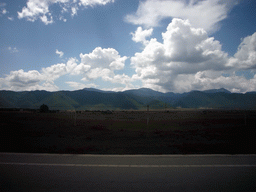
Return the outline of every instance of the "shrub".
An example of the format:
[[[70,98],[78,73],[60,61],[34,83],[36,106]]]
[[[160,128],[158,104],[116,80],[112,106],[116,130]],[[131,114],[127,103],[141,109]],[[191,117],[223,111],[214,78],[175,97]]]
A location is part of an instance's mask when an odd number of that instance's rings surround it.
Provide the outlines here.
[[[46,105],[44,104],[40,106],[40,111],[41,113],[45,113],[49,112],[49,107]]]

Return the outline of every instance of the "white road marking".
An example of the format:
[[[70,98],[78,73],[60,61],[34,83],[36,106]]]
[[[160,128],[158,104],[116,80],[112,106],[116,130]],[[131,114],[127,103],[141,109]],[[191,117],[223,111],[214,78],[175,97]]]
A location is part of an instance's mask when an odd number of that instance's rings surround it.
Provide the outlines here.
[[[16,153],[0,152],[0,155],[17,155],[40,156],[72,156],[91,157],[125,157],[123,158],[130,157],[245,157],[247,156],[252,157],[256,157],[256,154],[162,154],[150,155],[134,154],[118,155],[100,154],[59,154],[41,153]]]
[[[243,164],[237,165],[197,165],[119,165],[95,164],[56,164],[38,163],[25,163],[7,162],[0,162],[1,165],[14,165],[33,166],[54,166],[73,167],[135,167],[154,168],[194,168],[198,168],[217,167],[256,167],[256,165]]]

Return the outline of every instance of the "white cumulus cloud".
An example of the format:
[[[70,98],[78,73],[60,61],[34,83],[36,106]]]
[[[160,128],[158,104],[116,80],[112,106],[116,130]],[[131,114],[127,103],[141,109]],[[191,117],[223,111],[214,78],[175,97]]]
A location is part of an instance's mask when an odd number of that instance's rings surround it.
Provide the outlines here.
[[[7,10],[3,8],[3,9],[0,10],[0,12],[1,10],[0,15],[3,14],[3,15],[7,14]]]
[[[53,81],[61,76],[65,75],[66,74],[67,74],[66,64],[62,63],[60,64],[56,64],[46,68],[42,68],[42,74],[46,77],[48,78],[46,79]]]
[[[72,13],[71,16],[74,17],[72,16],[77,15],[78,7],[72,7],[71,9]]]
[[[148,29],[144,30],[143,31],[142,27],[138,27],[136,31],[134,32],[136,33],[131,33],[132,37],[132,40],[135,42],[143,42],[141,43],[146,44],[148,43],[148,39],[147,41],[146,38],[151,36],[153,32],[153,28]]]
[[[201,72],[201,71],[193,75],[192,74],[189,78],[188,76],[178,77],[176,83],[176,87],[185,89],[186,85],[190,87],[186,87],[190,90],[200,90],[215,89],[224,88],[229,90],[232,92],[238,92],[242,93],[244,92],[255,91],[256,89],[256,76],[255,76],[251,79],[246,79],[246,78],[242,76],[238,76],[234,74],[229,75],[231,76],[226,77],[219,74],[211,75],[215,72],[207,71],[205,71]],[[184,81],[180,81],[180,79],[186,80]],[[182,92],[182,90],[179,91]],[[189,80],[190,82],[187,81]]]
[[[53,17],[52,16],[48,14],[48,18],[46,15],[41,16],[40,18],[43,23],[45,23],[45,25],[52,24],[53,22]]]
[[[1,3],[0,1],[0,16],[7,14],[8,12],[5,7],[6,5],[6,3]]]
[[[119,54],[115,49],[111,48],[104,49],[100,47],[96,47],[91,53],[85,54],[80,53],[81,61],[79,65],[77,58],[71,58],[65,63],[60,63],[51,65],[51,66],[42,68],[40,72],[38,71],[32,71],[24,72],[22,69],[17,71],[13,71],[4,78],[0,78],[0,89],[5,89],[18,91],[25,90],[29,90],[44,89],[49,91],[58,90],[58,88],[55,84],[55,81],[59,78],[66,75],[70,75],[72,76],[77,75],[81,76],[81,81],[93,81],[97,79],[101,79],[112,83],[116,83],[123,84],[127,86],[131,86],[131,78],[124,74],[123,75],[115,74],[115,71],[123,69],[127,58],[126,56],[122,57]],[[67,81],[68,85],[74,88],[89,87],[94,87],[97,85],[90,83],[84,84],[79,82],[75,83],[72,81]],[[57,49],[56,52],[60,52]]]
[[[125,61],[127,58],[126,56],[122,57],[119,54],[116,50],[112,48],[103,49],[100,47],[96,47],[91,53],[87,54],[80,54],[81,62],[81,63],[92,66],[90,67],[93,68],[107,68],[113,70],[119,70],[123,69],[125,65]]]
[[[24,91],[39,90],[43,90],[54,91],[58,90],[58,87],[55,85],[48,82],[43,82],[45,81],[45,77],[39,72],[35,70],[31,70],[27,72],[21,69],[22,70],[15,71],[11,71],[9,75],[8,75],[4,78],[0,78],[0,89],[18,91]]]
[[[110,78],[114,76],[114,72],[109,69],[105,68],[93,68],[95,69],[91,69],[86,75],[86,77],[90,80],[94,80],[98,78],[102,78],[103,80],[108,81],[109,79]]]
[[[12,71],[4,78],[0,78],[0,88],[1,90],[5,89],[6,90],[21,91],[40,90],[57,91],[59,88],[55,85],[54,81],[63,75],[72,74],[73,70],[77,67],[77,59],[75,58],[70,58],[65,65],[64,63],[63,63],[51,65],[50,67],[42,68],[40,72],[36,70],[31,70],[27,72],[26,72],[22,69],[16,71]]]
[[[256,33],[251,36],[244,38],[234,57],[229,57],[228,54],[223,51],[220,42],[211,37],[209,37],[206,31],[201,28],[194,28],[188,20],[176,19],[176,18],[167,26],[166,32],[162,33],[163,43],[159,42],[154,38],[150,39],[142,52],[135,53],[135,54],[131,59],[131,64],[135,69],[136,73],[132,77],[133,80],[141,80],[143,87],[146,87],[165,92],[167,91],[180,92],[188,91],[196,89],[201,90],[212,88],[227,88],[232,91],[239,91],[243,92],[252,90],[256,90],[253,84],[256,79],[246,79],[246,77],[234,75],[234,72],[243,69],[249,69],[255,67],[255,39]],[[223,77],[223,73],[229,74]]]
[[[64,53],[63,52],[58,50],[57,48],[56,50],[56,54],[60,55],[59,56],[59,57],[63,57]]]
[[[111,3],[112,1],[112,3],[116,0],[80,0],[79,5],[87,6],[91,6],[92,7],[98,5],[106,5],[107,3]]]
[[[47,80],[52,82],[62,76],[67,74],[71,74],[75,73],[73,72],[76,68],[78,66],[77,63],[77,59],[75,58],[70,58],[66,64],[65,63],[61,63],[52,65],[51,66],[46,68],[42,68],[42,74]]]
[[[131,78],[126,75],[121,76],[125,79],[121,80],[120,75],[116,75],[114,71],[122,70],[128,57],[125,56],[121,57],[118,52],[115,49],[111,48],[104,49],[100,47],[96,47],[91,53],[85,54],[80,54],[81,61],[81,65],[80,63],[75,70],[77,74],[78,68],[82,71],[82,73],[84,77],[82,80],[87,81],[94,80],[100,78],[104,81],[109,81],[109,82],[122,84],[129,85],[132,80]]]
[[[235,54],[233,58],[231,58],[229,65],[240,69],[256,69],[256,32],[252,35],[244,38],[238,48],[238,50],[236,54]]]
[[[25,18],[29,21],[33,22],[39,19],[44,23],[47,25],[52,23],[54,22],[53,15],[53,14],[50,8],[52,5],[56,4],[60,6],[62,10],[60,14],[57,18],[66,22],[66,20],[63,16],[63,13],[68,12],[70,13],[72,17],[77,14],[78,9],[79,11],[79,6],[88,7],[88,6],[93,7],[97,5],[105,5],[108,3],[114,2],[114,0],[80,0],[76,1],[70,0],[28,0],[26,4],[18,14],[18,18],[20,19]]]

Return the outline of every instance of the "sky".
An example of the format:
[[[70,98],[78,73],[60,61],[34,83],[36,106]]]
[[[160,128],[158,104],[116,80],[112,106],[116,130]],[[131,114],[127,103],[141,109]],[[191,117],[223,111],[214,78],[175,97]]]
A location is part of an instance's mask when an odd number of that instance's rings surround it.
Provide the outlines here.
[[[77,90],[85,88],[94,88],[103,90],[120,91],[145,87],[158,91],[181,93],[193,90],[203,90],[224,88],[232,92],[242,93],[256,91],[256,0],[250,0],[0,0],[0,90],[24,91],[39,90],[55,91],[64,90]]]

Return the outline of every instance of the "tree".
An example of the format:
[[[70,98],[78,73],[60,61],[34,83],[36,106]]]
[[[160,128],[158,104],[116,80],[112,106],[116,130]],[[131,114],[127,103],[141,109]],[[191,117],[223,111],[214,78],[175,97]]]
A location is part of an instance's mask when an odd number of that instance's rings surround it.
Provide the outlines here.
[[[40,111],[41,113],[45,113],[49,112],[49,107],[46,105],[44,104],[40,106]]]

